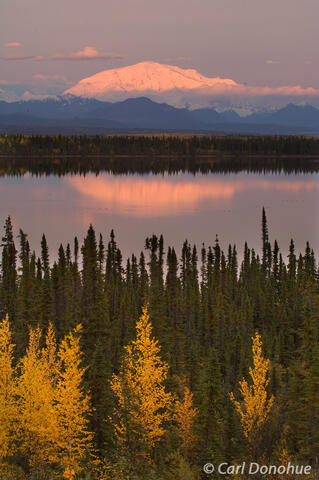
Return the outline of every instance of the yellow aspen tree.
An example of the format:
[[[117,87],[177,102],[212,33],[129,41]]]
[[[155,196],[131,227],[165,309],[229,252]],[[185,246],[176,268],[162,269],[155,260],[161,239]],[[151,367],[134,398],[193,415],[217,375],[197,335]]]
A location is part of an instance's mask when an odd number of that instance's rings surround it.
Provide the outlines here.
[[[89,430],[89,421],[88,417],[91,413],[90,398],[88,394],[85,394],[83,387],[83,377],[86,369],[81,366],[82,360],[82,355],[80,347],[80,339],[79,334],[81,330],[80,324],[74,331],[67,335],[61,343],[58,352],[58,357],[61,363],[60,371],[58,373],[58,377],[55,395],[55,409],[57,413],[58,423],[58,436],[56,445],[58,461],[63,470],[63,475],[65,479],[72,480],[82,469],[82,464],[84,459],[89,455],[92,450],[92,443],[93,435]]]
[[[14,438],[13,431],[13,424],[16,418],[16,407],[14,393],[15,381],[14,376],[15,370],[13,367],[13,355],[14,345],[12,342],[12,333],[11,333],[8,315],[0,322],[0,463],[2,463],[8,455],[12,455],[14,453],[13,442]]]
[[[175,411],[174,418],[177,424],[177,430],[183,449],[186,454],[190,453],[194,447],[196,438],[193,430],[195,418],[198,412],[198,411],[193,405],[193,394],[186,385],[184,391],[183,400],[177,400],[175,404]]]
[[[264,358],[262,354],[262,345],[261,336],[256,332],[254,337],[252,337],[252,342],[253,362],[254,368],[249,367],[249,372],[253,383],[250,386],[245,378],[239,382],[240,388],[240,392],[243,398],[242,402],[236,401],[233,393],[229,394],[239,416],[244,435],[249,441],[253,441],[255,432],[256,433],[267,419],[274,402],[274,398],[272,395],[269,399],[267,392],[267,387],[269,383],[269,378],[267,378],[269,373],[269,360]]]
[[[56,349],[55,339],[52,326],[49,326],[48,333],[46,339],[46,346],[42,350],[40,346],[41,332],[39,328],[30,330],[28,347],[25,355],[20,362],[19,366],[20,374],[17,381],[16,391],[18,411],[18,416],[19,450],[26,459],[32,469],[39,471],[43,470],[49,465],[56,462],[55,444],[55,440],[57,436],[57,416],[54,407],[54,396],[56,367],[54,361],[54,353]]]
[[[148,313],[148,305],[142,308],[142,314],[136,325],[136,339],[125,347],[125,354],[118,375],[113,375],[111,382],[111,388],[117,401],[112,421],[117,439],[132,451],[139,452],[143,457],[148,457],[151,449],[160,441],[165,432],[165,422],[171,419],[172,394],[166,391],[164,383],[167,377],[169,365],[160,358],[160,347],[157,340],[152,337],[152,326]]]
[[[44,369],[46,369],[47,375],[52,381],[53,386],[55,387],[58,376],[59,369],[61,368],[61,363],[57,356],[57,345],[53,326],[50,322],[47,332],[45,342],[45,347],[41,351],[41,358],[43,365]]]

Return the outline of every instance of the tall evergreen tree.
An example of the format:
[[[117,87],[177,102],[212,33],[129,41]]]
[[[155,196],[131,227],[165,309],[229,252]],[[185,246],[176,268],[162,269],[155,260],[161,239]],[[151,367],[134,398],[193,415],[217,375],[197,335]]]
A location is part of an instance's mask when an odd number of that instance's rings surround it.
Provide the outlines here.
[[[1,272],[1,284],[0,297],[1,301],[0,306],[0,310],[2,316],[8,313],[12,322],[15,322],[16,310],[17,284],[17,272],[16,268],[17,252],[14,241],[12,224],[10,216],[5,221],[4,231],[5,230],[1,245],[2,247]]]
[[[104,424],[100,421],[105,413],[107,400],[103,397],[105,391],[104,386],[106,378],[103,370],[108,363],[111,354],[109,341],[110,327],[107,298],[103,286],[103,278],[99,258],[95,232],[91,224],[83,244],[82,249],[83,266],[82,273],[82,310],[83,332],[82,341],[84,354],[86,362],[89,366],[86,377],[91,394],[94,414],[91,420],[92,428],[96,433],[97,448],[103,449],[106,441]]]

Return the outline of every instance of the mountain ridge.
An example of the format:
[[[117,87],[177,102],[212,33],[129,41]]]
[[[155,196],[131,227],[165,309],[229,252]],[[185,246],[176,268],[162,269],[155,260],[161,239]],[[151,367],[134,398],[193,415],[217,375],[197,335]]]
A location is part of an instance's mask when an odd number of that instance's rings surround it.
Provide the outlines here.
[[[0,102],[0,126],[2,132],[13,131],[15,127],[17,132],[29,126],[35,131],[38,126],[42,132],[43,127],[58,128],[62,131],[64,127],[78,129],[88,128],[92,131],[100,132],[109,129],[138,129],[194,131],[237,133],[315,134],[319,134],[319,110],[311,106],[303,106],[289,105],[274,112],[262,112],[245,117],[241,117],[233,110],[218,112],[213,108],[207,108],[191,110],[184,108],[177,108],[166,103],[159,103],[145,97],[127,99],[119,102],[102,102],[95,99],[86,99],[70,96],[53,99],[21,101],[12,103]]]

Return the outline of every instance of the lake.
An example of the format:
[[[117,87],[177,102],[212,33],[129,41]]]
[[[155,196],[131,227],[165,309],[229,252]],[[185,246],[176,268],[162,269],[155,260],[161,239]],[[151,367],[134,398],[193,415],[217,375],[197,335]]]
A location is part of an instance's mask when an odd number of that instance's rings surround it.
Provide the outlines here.
[[[242,252],[245,241],[260,252],[261,242],[261,220],[262,206],[266,208],[271,241],[277,239],[283,254],[287,254],[290,239],[294,238],[297,251],[304,250],[307,239],[318,253],[319,245],[318,212],[319,202],[319,173],[252,173],[244,171],[238,173],[212,173],[142,174],[118,175],[102,172],[98,175],[91,173],[84,175],[79,174],[36,176],[27,173],[21,176],[3,175],[0,179],[0,218],[3,225],[7,216],[11,215],[16,235],[21,227],[28,235],[32,247],[38,249],[42,233],[45,232],[51,251],[51,258],[55,258],[57,248],[60,243],[72,242],[76,234],[81,241],[90,223],[107,239],[112,228],[115,232],[117,241],[125,257],[133,252],[138,254],[144,246],[145,238],[154,233],[164,235],[165,244],[175,246],[179,251],[185,238],[201,247],[201,243],[213,244],[217,233],[224,249],[231,243],[236,243],[238,251]]]

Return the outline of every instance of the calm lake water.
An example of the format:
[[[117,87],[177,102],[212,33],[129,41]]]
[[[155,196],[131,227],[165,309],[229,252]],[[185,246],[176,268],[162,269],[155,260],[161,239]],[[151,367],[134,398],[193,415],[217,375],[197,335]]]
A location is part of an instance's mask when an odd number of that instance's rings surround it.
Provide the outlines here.
[[[154,233],[164,235],[165,243],[177,247],[178,251],[186,238],[197,245],[213,243],[217,233],[223,247],[227,247],[228,243],[235,243],[241,253],[245,242],[260,251],[260,228],[262,206],[266,208],[271,240],[277,239],[283,253],[287,253],[290,240],[293,236],[297,250],[303,250],[308,239],[317,253],[319,249],[318,211],[319,207],[319,174],[274,174],[270,173],[262,174],[241,172],[236,174],[199,174],[181,173],[174,175],[164,174],[130,175],[96,174],[36,177],[29,174],[20,177],[6,176],[0,177],[0,219],[3,225],[7,216],[11,214],[16,234],[21,227],[28,235],[32,248],[38,249],[42,233],[46,234],[51,251],[51,258],[55,258],[57,247],[62,243],[72,242],[75,235],[82,240],[90,223],[107,239],[111,228],[115,230],[116,238],[124,256],[141,251],[146,237]]]

